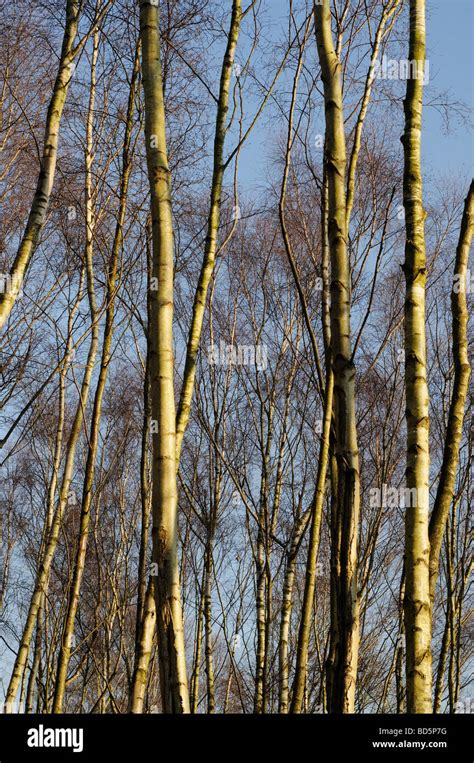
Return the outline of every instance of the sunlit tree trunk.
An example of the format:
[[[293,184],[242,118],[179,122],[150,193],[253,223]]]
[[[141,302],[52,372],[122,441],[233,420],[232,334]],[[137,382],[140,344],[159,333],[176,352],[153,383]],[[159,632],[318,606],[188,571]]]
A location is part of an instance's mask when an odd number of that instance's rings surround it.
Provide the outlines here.
[[[300,626],[298,637],[296,663],[291,712],[298,713],[302,711],[306,682],[309,642],[312,619],[317,573],[317,558],[319,547],[320,532],[325,494],[326,478],[329,459],[329,447],[333,402],[333,374],[331,368],[328,368],[327,373],[324,408],[323,429],[321,439],[316,488],[311,514],[310,534]]]
[[[148,351],[145,366],[143,390],[144,407],[142,436],[141,441],[140,484],[141,510],[141,530],[138,572],[137,614],[136,621],[136,642],[141,627],[141,623],[148,584],[148,574],[149,531],[151,504],[150,500],[149,467],[149,442],[151,423],[151,412],[149,366]]]
[[[415,506],[407,506],[405,513],[405,584],[404,607],[406,646],[407,713],[431,713],[431,636],[429,578],[430,547],[428,534],[429,512],[429,400],[426,373],[425,301],[426,279],[426,260],[424,230],[425,215],[422,197],[421,148],[423,78],[425,57],[425,0],[410,0],[410,31],[409,60],[416,63],[416,74],[408,79],[405,103],[405,130],[402,140],[404,151],[404,171],[403,194],[406,223],[406,238],[404,270],[406,283],[405,312],[405,367],[407,447],[406,486],[416,497]]]
[[[115,310],[117,267],[122,244],[129,181],[131,168],[130,153],[135,94],[139,59],[137,54],[131,81],[124,140],[122,173],[118,214],[107,278],[106,303],[106,315],[99,374],[94,399],[82,497],[78,545],[59,654],[53,706],[53,712],[60,713],[63,709],[65,689],[75,623],[86,559],[100,426],[102,415],[102,404],[110,366]],[[95,32],[91,68],[91,76],[89,106],[86,130],[86,222],[89,238],[92,243],[94,233],[94,220],[92,178],[92,168],[94,153],[94,115],[96,88],[96,67],[99,50],[99,33]]]
[[[42,640],[43,636],[44,612],[44,601],[40,605],[37,616],[35,640],[33,654],[33,661],[28,681],[28,685],[26,697],[26,702],[25,713],[33,713],[33,707],[36,687],[41,657]]]
[[[260,488],[258,515],[258,523],[255,554],[256,586],[256,652],[255,675],[254,708],[254,714],[265,713],[267,698],[267,662],[268,658],[267,643],[267,635],[269,624],[267,617],[266,594],[268,581],[267,566],[269,559],[268,537],[265,532],[269,525],[269,483],[270,456],[273,440],[273,426],[274,400],[272,400],[268,415],[266,443],[264,439],[263,407],[261,411],[260,426],[260,442],[262,449],[262,470]]]
[[[26,227],[5,288],[0,293],[0,329],[7,320],[22,285],[23,280],[36,247],[45,222],[55,175],[60,125],[67,94],[73,74],[74,50],[74,42],[76,37],[81,3],[77,0],[66,0],[66,22],[59,62],[59,66],[46,118],[41,166],[36,189]]]
[[[148,454],[151,413],[151,407],[149,383],[149,359],[147,351],[144,385],[144,409],[142,439],[142,448],[140,470],[141,492],[141,531],[138,574],[137,614],[136,618],[134,667],[129,705],[129,712],[140,714],[143,710],[154,635],[156,631],[156,613],[155,608],[153,579],[147,575],[149,567],[148,562],[149,529],[150,519],[149,458]]]
[[[263,525],[264,521],[263,510],[259,514],[259,524],[257,533],[255,566],[256,572],[256,620],[257,638],[256,657],[255,678],[254,711],[256,714],[264,712],[265,692],[265,647],[266,641],[265,637],[266,629],[265,604],[265,557],[264,534]],[[260,505],[263,506],[263,500]]]
[[[340,526],[340,574],[337,584],[338,641],[334,656],[331,694],[328,699],[330,709],[334,712],[350,713],[354,711],[359,639],[359,611],[357,581],[357,549],[360,494],[359,461],[356,424],[355,397],[355,367],[353,362],[350,323],[351,278],[347,244],[346,197],[345,181],[346,157],[340,66],[333,44],[329,1],[325,0],[323,5],[315,5],[315,32],[324,88],[326,131],[325,163],[328,182],[328,231],[331,266],[331,358],[334,377],[334,407],[337,469],[338,473],[337,492],[337,521]]]
[[[287,713],[289,706],[289,645],[293,592],[296,569],[297,556],[301,534],[301,520],[294,529],[290,547],[288,554],[285,568],[279,637],[278,643],[279,655],[279,713]]]
[[[454,377],[444,448],[443,459],[436,496],[429,524],[430,556],[429,562],[430,574],[430,596],[433,605],[439,566],[439,560],[443,538],[451,504],[453,500],[466,403],[471,371],[468,352],[468,324],[469,316],[466,297],[469,256],[474,228],[474,180],[466,197],[455,263],[453,288],[451,296],[452,313]]]
[[[227,130],[227,121],[229,94],[232,71],[239,34],[242,14],[241,0],[233,0],[231,20],[227,40],[227,45],[222,65],[217,110],[214,143],[214,158],[210,205],[203,262],[195,295],[187,346],[186,358],[183,381],[177,412],[177,462],[179,459],[183,437],[189,418],[196,371],[196,362],[201,336],[208,289],[215,265],[221,205],[222,187],[225,169],[224,156],[224,147]]]
[[[356,177],[356,171],[360,152],[361,144],[362,132],[371,96],[373,84],[375,79],[375,68],[379,54],[380,47],[387,32],[387,26],[393,16],[398,10],[401,4],[401,0],[390,0],[384,6],[373,40],[370,61],[365,83],[364,91],[357,120],[355,127],[353,143],[348,164],[347,179],[346,210],[346,216],[347,226],[349,226],[354,201]]]
[[[301,713],[305,696],[308,650],[316,580],[316,567],[319,544],[322,513],[324,503],[326,478],[329,456],[329,439],[333,407],[333,373],[328,363],[324,393],[324,419],[319,458],[315,492],[311,508],[310,533],[301,617],[297,643],[297,652],[291,709],[291,713]],[[308,317],[306,301],[296,269],[288,234],[285,217],[285,199],[293,142],[293,122],[299,77],[303,63],[303,53],[306,40],[306,35],[301,45],[298,66],[294,78],[288,124],[288,133],[283,181],[279,207],[281,228],[286,250],[291,264],[293,274],[296,278],[303,314]],[[288,659],[282,660],[283,670],[280,699],[280,712],[286,712],[288,701]],[[289,613],[282,620],[283,650],[287,649]],[[312,340],[315,365],[319,367],[319,356],[315,339]],[[325,215],[322,214],[322,234],[325,235]],[[290,566],[288,584],[292,583],[292,574]],[[291,606],[289,601],[285,601],[284,606]],[[309,325],[309,316],[305,321]],[[311,329],[310,336],[315,337]],[[323,303],[323,317],[325,306]],[[291,587],[289,591],[291,597]]]
[[[92,240],[87,237],[85,251],[88,296],[91,324],[91,339],[77,406],[66,447],[65,462],[58,502],[41,559],[35,582],[35,587],[30,603],[17,655],[6,695],[6,711],[10,712],[16,697],[24,672],[28,657],[31,641],[39,610],[44,599],[52,563],[58,542],[65,509],[69,498],[77,445],[82,429],[99,342],[99,338],[92,255]]]
[[[157,424],[158,432],[153,435],[153,460],[152,464],[153,562],[156,566],[155,591],[162,705],[164,713],[189,713],[189,703],[179,574],[178,553],[176,454],[176,426],[174,388],[173,325],[173,289],[174,255],[170,173],[167,154],[159,27],[159,8],[144,0],[140,1],[140,28],[142,44],[142,65],[145,102],[145,128],[146,150],[151,200],[153,252],[152,279],[150,294],[150,325],[149,329],[152,418]]]
[[[142,713],[144,705],[150,663],[153,646],[153,638],[156,631],[156,609],[154,597],[154,591],[153,578],[150,576],[145,595],[136,648],[134,671],[132,682],[132,688],[129,705],[129,711],[132,713]]]

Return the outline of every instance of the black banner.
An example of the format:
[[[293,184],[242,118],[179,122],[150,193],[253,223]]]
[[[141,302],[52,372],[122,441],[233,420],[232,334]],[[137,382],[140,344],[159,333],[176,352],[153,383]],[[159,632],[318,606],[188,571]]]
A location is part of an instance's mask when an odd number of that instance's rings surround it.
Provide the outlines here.
[[[245,760],[261,753],[267,761],[270,756],[288,754],[291,761],[305,755],[311,760],[328,759],[330,763],[352,757],[375,760],[415,758],[419,760],[444,759],[457,763],[472,762],[472,716],[468,715],[365,715],[343,716],[316,715],[286,716],[217,716],[200,715],[183,717],[158,715],[131,716],[107,715],[1,715],[0,720],[0,763],[16,763],[24,761],[107,761],[127,759],[134,763],[134,757],[141,754],[154,761],[172,756],[177,762],[195,755],[222,760],[230,755]]]

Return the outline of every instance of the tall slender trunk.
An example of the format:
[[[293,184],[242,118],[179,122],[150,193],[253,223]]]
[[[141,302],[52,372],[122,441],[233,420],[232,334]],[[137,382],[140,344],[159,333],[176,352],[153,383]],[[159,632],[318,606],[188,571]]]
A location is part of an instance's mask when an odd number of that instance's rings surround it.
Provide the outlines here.
[[[93,133],[96,86],[96,68],[98,53],[98,33],[96,32],[94,37],[91,67],[89,99],[86,123],[85,170],[85,204],[87,260],[92,270],[93,246],[95,216],[93,206],[92,175],[93,151]],[[72,637],[71,616],[71,605],[69,601],[58,660],[58,668],[55,686],[55,693],[53,707],[53,712],[61,712],[62,708]],[[81,509],[80,530],[78,556],[81,556],[84,534],[84,513]],[[74,593],[77,576],[77,559],[73,573],[72,590]],[[90,297],[93,301],[95,314],[97,311],[95,291],[92,287]]]
[[[143,390],[143,398],[144,404],[140,472],[141,508],[141,531],[138,570],[138,586],[135,634],[135,647],[134,664],[128,710],[132,713],[142,713],[144,704],[148,679],[148,670],[152,653],[153,641],[156,630],[156,610],[154,600],[155,595],[152,577],[148,576],[149,531],[151,510],[149,468],[149,439],[151,428],[150,365],[150,353],[149,340],[147,335],[147,349]],[[151,234],[149,237],[147,228],[146,246],[147,250],[147,271],[148,285],[147,308],[147,325],[150,326],[150,291],[152,259],[151,250]]]
[[[262,455],[262,472],[260,489],[255,560],[256,578],[256,618],[257,640],[255,678],[254,705],[254,714],[265,713],[267,700],[267,662],[268,658],[267,645],[268,630],[269,626],[266,593],[269,582],[268,569],[270,552],[268,530],[268,492],[270,455],[273,441],[273,422],[274,400],[272,400],[268,415],[268,424],[267,439],[265,445],[263,446],[265,436],[263,418],[260,421],[260,441],[264,448]]]
[[[153,560],[157,570],[155,582],[156,610],[162,705],[164,713],[189,713],[189,703],[178,558],[178,528],[176,462],[176,425],[174,392],[173,321],[173,295],[174,256],[170,173],[167,154],[159,27],[159,9],[146,0],[140,0],[140,28],[142,44],[142,65],[145,102],[145,128],[146,150],[151,201],[153,251],[152,278],[159,288],[150,290],[150,325],[149,330],[152,419],[157,422],[158,433],[153,435],[153,460],[152,464]]]
[[[200,342],[208,288],[214,271],[220,215],[222,187],[225,169],[224,156],[224,147],[227,130],[227,119],[230,83],[242,16],[241,0],[233,0],[230,26],[227,39],[227,45],[222,66],[215,129],[213,171],[210,205],[207,228],[204,256],[194,300],[191,322],[188,338],[183,382],[177,412],[177,433],[176,442],[178,463],[184,434],[189,418],[196,371],[196,360]]]
[[[325,493],[326,477],[329,458],[329,446],[333,404],[333,373],[329,366],[327,372],[324,409],[323,429],[321,440],[316,486],[311,515],[311,523],[302,610],[297,646],[297,655],[291,709],[291,713],[301,713],[305,691],[307,670],[309,640],[316,584],[317,558],[319,547],[320,531]]]
[[[434,695],[433,708],[433,713],[437,715],[440,711],[444,684],[444,676],[448,651],[450,647],[450,607],[448,603],[442,640],[438,662]]]
[[[78,441],[84,421],[84,416],[89,395],[91,380],[98,348],[99,339],[93,280],[92,260],[86,252],[87,265],[87,281],[91,322],[91,339],[77,407],[66,447],[66,456],[58,502],[35,581],[35,585],[21,639],[19,648],[7,691],[6,702],[6,712],[10,712],[23,676],[33,633],[39,610],[44,599],[52,563],[58,542],[65,508],[69,498],[76,450]]]
[[[405,569],[406,577],[404,601],[406,648],[407,713],[431,713],[431,635],[429,581],[429,565],[430,549],[428,533],[429,515],[429,398],[426,374],[425,302],[426,279],[426,258],[424,232],[425,215],[422,197],[421,146],[423,77],[425,57],[425,0],[410,0],[410,31],[409,60],[416,63],[415,75],[408,79],[405,103],[405,132],[401,139],[404,147],[404,170],[403,193],[406,222],[406,238],[404,270],[406,283],[405,314],[405,372],[407,439],[407,455],[406,478],[407,488],[416,496],[415,505],[405,508]]]
[[[466,293],[466,281],[470,250],[474,229],[474,180],[465,201],[464,209],[456,255],[454,274],[455,278],[451,298],[453,341],[454,378],[443,455],[443,459],[436,496],[429,524],[430,557],[429,564],[431,605],[433,606],[438,575],[440,553],[450,508],[453,499],[466,404],[471,371],[468,352],[468,323],[469,317]]]
[[[455,601],[454,580],[455,576],[454,563],[455,531],[455,512],[454,507],[448,525],[446,536],[446,587],[447,609],[447,622],[449,634],[448,686],[449,712],[454,713],[457,698],[456,691],[455,658],[456,646],[458,635],[455,625]]]
[[[36,247],[45,222],[54,181],[56,166],[60,126],[64,107],[73,72],[74,46],[78,26],[80,7],[80,0],[66,0],[66,21],[57,75],[47,113],[40,170],[36,189],[25,230],[4,290],[0,291],[0,328],[3,327],[8,318],[22,285],[23,280]]]
[[[39,566],[18,651],[8,686],[5,704],[5,712],[11,712],[19,687],[22,681],[28,657],[32,637],[39,613],[42,606],[47,610],[47,599],[46,595],[51,567],[58,542],[65,509],[68,503],[77,445],[83,424],[99,342],[99,334],[94,286],[94,277],[91,249],[86,235],[85,254],[85,267],[91,326],[91,338],[77,406],[66,446],[65,462],[56,510],[53,511],[54,494],[57,480],[54,473],[50,484],[49,495],[48,515],[45,521],[45,532],[44,545],[41,551]],[[67,350],[61,375],[61,391],[70,356],[71,335],[74,315],[82,298],[83,272],[82,270],[77,299],[68,321],[68,335]],[[56,452],[55,470],[59,464],[60,450]],[[62,434],[58,428],[59,448],[62,441]],[[48,691],[44,699],[47,706]]]
[[[255,689],[254,698],[254,713],[256,714],[264,712],[265,690],[265,634],[266,628],[265,605],[265,552],[263,522],[263,516],[259,512],[259,525],[257,534],[256,551],[256,614],[257,640],[256,663]]]
[[[214,662],[213,657],[212,609],[212,586],[213,564],[213,529],[210,528],[205,555],[204,607],[205,652],[207,695],[207,706],[208,714],[213,714],[215,710]],[[211,517],[211,524],[215,523]]]
[[[201,664],[204,609],[205,581],[205,566],[204,564],[201,587],[199,594],[199,602],[197,620],[194,657],[193,664],[193,669],[191,681],[191,713],[196,715],[199,702],[199,684]]]
[[[148,463],[148,449],[151,415],[151,406],[149,384],[149,354],[147,350],[144,386],[144,408],[140,475],[141,485],[141,531],[138,573],[138,585],[137,608],[135,635],[135,649],[134,666],[130,696],[129,709],[130,713],[139,713],[143,712],[148,670],[152,651],[153,639],[156,628],[156,613],[155,609],[153,580],[150,576],[147,583],[149,531],[151,504],[150,506]]]
[[[25,712],[29,714],[33,713],[33,707],[37,680],[40,666],[44,619],[43,615],[44,607],[44,602],[42,602],[39,608],[37,616],[34,648],[33,655],[33,661],[28,681]]]
[[[234,0],[226,50],[222,66],[216,120],[214,147],[214,161],[209,215],[203,263],[196,291],[188,340],[184,376],[176,418],[176,469],[178,467],[184,433],[188,424],[195,377],[196,359],[200,341],[208,287],[214,270],[220,214],[222,186],[225,169],[224,158],[224,145],[227,128],[226,124],[231,76],[240,27],[242,13],[241,8],[241,0]],[[193,700],[197,702],[197,691],[199,680],[193,682]],[[195,711],[198,706],[193,704]]]
[[[143,712],[148,676],[149,667],[153,646],[153,638],[156,631],[156,608],[154,598],[155,595],[154,590],[153,578],[149,577],[144,599],[142,615],[140,621],[140,629],[137,640],[134,670],[129,705],[129,712],[138,714]]]
[[[78,607],[87,551],[93,490],[103,400],[110,362],[115,314],[116,285],[118,261],[122,244],[129,180],[131,168],[130,152],[136,81],[137,81],[139,57],[136,55],[129,97],[124,142],[122,174],[119,207],[110,263],[107,274],[106,307],[106,314],[99,375],[95,392],[91,423],[82,497],[78,546],[74,563],[73,575],[59,654],[53,706],[53,713],[62,713],[75,621]],[[96,86],[96,67],[99,49],[99,32],[94,33],[89,104],[86,132],[86,219],[90,249],[93,245],[94,221],[92,178],[94,113]]]
[[[331,266],[331,360],[334,377],[334,408],[336,457],[338,478],[336,510],[337,522],[340,526],[340,574],[337,583],[337,602],[338,642],[334,646],[331,694],[328,698],[330,708],[333,712],[354,713],[359,639],[359,608],[357,584],[357,549],[360,494],[359,460],[357,438],[355,399],[355,367],[353,362],[350,323],[351,278],[347,242],[346,191],[345,186],[346,156],[340,66],[334,47],[331,28],[331,13],[328,0],[324,0],[323,5],[314,5],[316,39],[324,89],[326,128],[325,164],[328,183],[328,231]]]
[[[279,678],[279,713],[284,714],[288,712],[289,702],[289,643],[293,592],[296,569],[297,554],[302,531],[300,527],[301,521],[295,526],[286,562],[284,579],[279,636],[279,668],[278,672]]]
[[[141,532],[138,571],[138,584],[136,630],[136,642],[138,639],[146,596],[147,586],[148,554],[149,536],[150,512],[151,508],[150,499],[149,472],[149,440],[151,421],[151,412],[149,368],[149,354],[147,349],[144,379],[143,392],[144,405],[142,439],[141,446],[140,480],[141,502]]]

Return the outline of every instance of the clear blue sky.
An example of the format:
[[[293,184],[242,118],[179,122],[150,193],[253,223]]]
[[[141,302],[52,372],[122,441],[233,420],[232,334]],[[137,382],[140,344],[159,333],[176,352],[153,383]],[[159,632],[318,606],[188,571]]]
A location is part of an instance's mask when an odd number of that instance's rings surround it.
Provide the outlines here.
[[[428,0],[427,5],[427,57],[430,61],[430,74],[433,89],[437,91],[449,90],[453,99],[465,102],[470,108],[474,109],[474,0]],[[443,122],[432,108],[426,108],[425,112],[424,147],[424,158],[433,169],[448,173],[465,174],[472,175],[474,151],[472,128],[460,126],[455,120],[451,127],[452,133],[445,136]],[[426,92],[427,101],[431,97],[429,85]]]

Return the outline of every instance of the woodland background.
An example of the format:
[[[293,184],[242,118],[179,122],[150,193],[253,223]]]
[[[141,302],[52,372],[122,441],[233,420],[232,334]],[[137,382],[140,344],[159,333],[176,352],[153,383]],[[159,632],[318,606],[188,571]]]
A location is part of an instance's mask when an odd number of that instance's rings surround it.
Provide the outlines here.
[[[209,0],[163,0],[159,3],[163,91],[173,219],[174,401],[181,420],[187,348],[205,261],[209,266],[192,397],[177,470],[177,555],[190,711],[197,713],[327,712],[400,713],[407,711],[407,637],[403,611],[406,508],[401,499],[374,501],[374,489],[404,491],[407,450],[404,316],[406,219],[403,195],[404,80],[376,79],[366,89],[371,56],[409,59],[409,3],[395,0],[331,1],[333,39],[340,61],[347,155],[344,183],[354,160],[352,211],[346,237],[360,481],[360,509],[355,533],[360,642],[352,705],[336,698],[331,671],[341,558],[334,541],[337,485],[330,467],[324,480],[318,528],[312,533],[324,438],[324,405],[331,364],[331,342],[328,338],[330,265],[328,260],[324,90],[314,31],[312,2],[246,2],[232,59],[227,58],[237,3]],[[130,0],[0,2],[0,267],[5,285],[24,235],[44,155],[46,125],[59,70],[66,74],[67,92],[58,132],[57,161],[41,231],[1,337],[0,696],[8,711],[113,713],[170,711],[162,694],[165,647],[156,634],[152,542],[153,442],[161,427],[154,410],[151,335],[156,250],[152,235],[139,6]],[[433,675],[431,696],[435,713],[472,711],[472,591],[470,587],[473,483],[472,383],[469,376],[453,487],[442,533],[437,584],[430,614]],[[426,250],[426,362],[429,393],[430,509],[438,494],[459,358],[453,334],[452,291],[461,222],[470,176],[448,168],[423,165]],[[439,128],[441,154],[443,129],[452,132],[471,155],[472,76],[463,100],[437,86],[436,76],[423,91],[428,123]],[[73,13],[75,54],[65,61],[64,33]],[[466,3],[449,5],[460,27],[473,17]],[[305,600],[310,611],[304,638],[301,626]],[[432,78],[437,66],[436,50],[428,48]],[[229,345],[238,353],[237,362],[226,362]],[[464,296],[471,311],[474,283]],[[472,330],[466,344],[472,366]],[[452,60],[452,81],[460,76]]]

